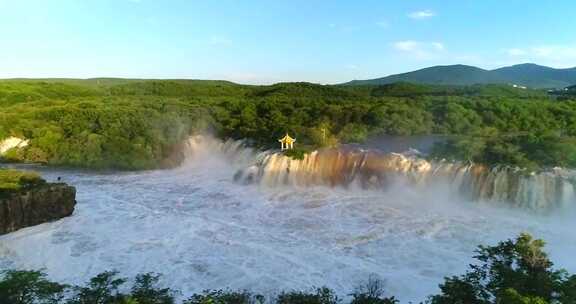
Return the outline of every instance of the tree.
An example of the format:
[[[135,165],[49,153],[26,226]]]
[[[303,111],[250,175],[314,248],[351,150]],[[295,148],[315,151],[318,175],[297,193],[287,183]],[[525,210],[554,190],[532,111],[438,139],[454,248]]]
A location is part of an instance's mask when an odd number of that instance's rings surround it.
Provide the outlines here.
[[[509,240],[499,243],[495,246],[479,246],[475,258],[481,263],[470,266],[470,270],[458,277],[446,278],[444,283],[440,285],[442,293],[429,298],[428,303],[435,304],[471,304],[512,303],[533,304],[556,303],[576,303],[576,294],[572,289],[575,285],[575,277],[569,277],[563,270],[552,270],[553,264],[543,250],[545,243],[541,240],[536,240],[527,234],[522,234],[514,240]]]
[[[76,287],[76,293],[69,302],[69,304],[119,304],[125,302],[126,296],[119,292],[119,287],[125,283],[127,279],[115,277],[119,274],[115,271],[108,271],[100,274],[91,279],[86,287]]]
[[[334,291],[326,287],[318,288],[312,293],[299,291],[288,292],[284,292],[279,295],[276,300],[276,304],[338,304],[342,301],[335,295]]]
[[[182,303],[185,304],[252,304],[256,303],[261,304],[263,303],[263,297],[260,295],[252,295],[251,293],[244,291],[234,291],[212,290],[207,290],[200,294],[195,294],[187,300]]]
[[[68,287],[65,285],[52,282],[46,279],[46,275],[38,271],[7,271],[3,273],[0,283],[0,304],[54,304],[59,303],[64,297],[64,293]]]
[[[366,140],[368,136],[368,130],[364,125],[352,123],[347,125],[339,132],[339,137],[341,141],[350,143],[351,142],[360,143]]]
[[[354,293],[350,294],[353,298],[350,304],[396,304],[400,302],[394,297],[384,297],[384,293],[383,282],[373,275],[370,275],[366,284],[359,286]]]
[[[318,126],[311,128],[308,135],[311,139],[313,144],[317,146],[324,147],[331,147],[337,145],[338,139],[333,135],[332,130],[332,125],[328,122],[321,122]]]
[[[146,274],[141,274],[136,276],[135,282],[131,290],[131,297],[140,304],[172,304],[176,301],[174,299],[173,292],[168,288],[161,288],[157,287],[160,275],[149,273]]]

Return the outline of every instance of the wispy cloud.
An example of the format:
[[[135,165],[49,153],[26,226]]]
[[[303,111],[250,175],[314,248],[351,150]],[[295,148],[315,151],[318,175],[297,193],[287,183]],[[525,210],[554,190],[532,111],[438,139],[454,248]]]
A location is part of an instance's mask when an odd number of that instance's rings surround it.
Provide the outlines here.
[[[412,19],[416,19],[417,20],[430,18],[436,16],[436,14],[434,11],[430,10],[424,10],[420,11],[415,11],[408,14],[408,17]]]
[[[516,48],[513,48],[505,50],[508,55],[511,56],[521,56],[526,54],[526,51],[522,49]]]
[[[402,51],[411,52],[417,49],[419,45],[419,42],[411,40],[407,40],[405,41],[400,41],[393,43],[393,47],[398,50]]]
[[[512,48],[504,50],[504,51],[508,56],[517,60],[521,60],[566,67],[571,67],[576,65],[576,45],[540,45],[521,48]]]
[[[386,21],[382,20],[375,22],[376,26],[377,26],[381,28],[387,28],[389,27],[389,23]]]
[[[356,25],[346,25],[333,23],[329,23],[328,26],[328,27],[337,31],[345,33],[349,33],[354,32],[360,29],[360,26]]]
[[[410,40],[405,40],[403,41],[398,41],[393,43],[392,47],[398,51],[412,55],[413,55],[420,59],[425,59],[430,58],[439,53],[444,51],[445,47],[443,43],[439,42],[425,42]]]
[[[435,50],[439,51],[443,51],[445,48],[444,44],[439,42],[431,42],[430,44]]]
[[[227,37],[226,36],[222,36],[214,35],[215,36],[211,36],[208,43],[212,46],[228,47],[232,45],[233,43],[233,41]]]

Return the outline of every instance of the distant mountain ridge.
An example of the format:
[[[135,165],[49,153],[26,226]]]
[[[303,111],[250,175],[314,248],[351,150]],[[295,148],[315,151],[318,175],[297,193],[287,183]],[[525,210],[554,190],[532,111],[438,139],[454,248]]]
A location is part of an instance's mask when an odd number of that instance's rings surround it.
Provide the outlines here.
[[[464,65],[457,65],[435,66],[422,69],[410,72],[392,75],[380,78],[364,80],[354,80],[345,84],[350,85],[379,85],[397,82],[409,82],[425,84],[444,85],[463,85],[486,84],[507,84],[523,86],[531,88],[564,88],[576,84],[576,68],[558,69],[553,68],[530,63],[525,63],[491,70],[487,70],[472,66]]]

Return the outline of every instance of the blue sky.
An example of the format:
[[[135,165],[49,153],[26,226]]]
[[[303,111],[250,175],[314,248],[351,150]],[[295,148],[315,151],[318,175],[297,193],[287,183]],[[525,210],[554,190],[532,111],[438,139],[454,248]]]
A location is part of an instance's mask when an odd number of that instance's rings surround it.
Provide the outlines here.
[[[284,81],[309,81],[323,83],[336,83],[356,79],[374,78],[433,65],[462,63],[488,68],[526,62],[561,67],[576,67],[576,0],[539,1],[517,0],[392,1],[264,0],[260,1],[202,0],[0,0],[0,78],[19,77],[102,77],[226,79],[242,83],[268,83]]]

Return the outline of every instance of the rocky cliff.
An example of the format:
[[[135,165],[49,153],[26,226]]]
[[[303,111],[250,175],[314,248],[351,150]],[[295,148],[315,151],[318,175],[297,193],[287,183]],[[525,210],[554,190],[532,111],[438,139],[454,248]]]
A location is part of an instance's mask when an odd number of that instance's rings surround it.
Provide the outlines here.
[[[0,141],[0,156],[1,156],[8,151],[12,149],[17,149],[26,147],[29,143],[29,140],[24,139],[15,137],[10,137]]]
[[[19,229],[59,219],[70,215],[74,212],[76,191],[74,187],[59,183],[50,184],[46,183],[32,188],[5,193],[0,193],[0,235],[18,230]]]

